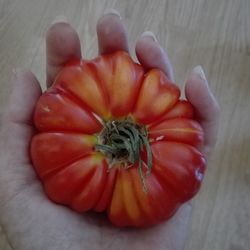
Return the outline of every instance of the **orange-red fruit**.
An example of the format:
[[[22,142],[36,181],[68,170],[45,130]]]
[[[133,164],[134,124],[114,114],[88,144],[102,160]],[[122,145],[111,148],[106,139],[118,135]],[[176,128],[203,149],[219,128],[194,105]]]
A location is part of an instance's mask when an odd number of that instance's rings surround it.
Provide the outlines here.
[[[53,85],[39,99],[34,114],[34,123],[38,132],[33,138],[31,144],[31,156],[34,167],[44,186],[45,191],[51,200],[70,207],[78,212],[93,210],[99,212],[106,211],[111,222],[117,226],[128,226],[143,227],[160,223],[173,215],[180,205],[194,196],[199,189],[205,169],[205,160],[199,149],[203,143],[204,135],[200,124],[194,120],[194,110],[188,101],[180,100],[180,90],[159,69],[152,69],[147,72],[141,66],[133,61],[126,52],[117,52],[113,54],[99,56],[95,59],[87,61],[76,60],[67,64],[57,76]],[[143,189],[142,181],[138,172],[138,161],[126,169],[119,162],[111,164],[106,155],[96,150],[96,144],[101,142],[99,137],[105,122],[127,119],[147,129],[152,155],[152,166],[150,174],[144,178],[147,192]],[[145,148],[141,153],[141,157],[145,160]],[[143,174],[147,169],[143,162]]]

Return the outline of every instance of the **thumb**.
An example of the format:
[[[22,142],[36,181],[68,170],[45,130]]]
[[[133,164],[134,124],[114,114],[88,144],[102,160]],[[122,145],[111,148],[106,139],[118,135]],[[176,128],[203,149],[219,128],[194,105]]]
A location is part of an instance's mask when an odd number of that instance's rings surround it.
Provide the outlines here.
[[[29,143],[34,131],[32,119],[33,115],[33,111],[36,103],[38,99],[41,94],[41,89],[39,84],[37,80],[33,74],[29,71],[15,70],[12,79],[12,90],[6,110],[3,119],[3,128],[2,135],[5,139],[4,142],[4,149],[12,154],[12,161],[18,162],[27,162],[29,158],[28,155],[28,151]]]
[[[12,89],[7,107],[3,116],[2,124],[1,139],[1,151],[2,155],[1,159],[7,160],[9,166],[4,166],[7,164],[1,164],[0,171],[5,167],[9,169],[19,164],[29,162],[29,146],[30,140],[34,132],[34,129],[32,123],[33,110],[38,99],[41,94],[41,89],[37,80],[33,74],[29,71],[15,70],[12,79]]]
[[[35,76],[30,71],[26,71],[18,69],[13,70],[12,85],[12,91],[9,100],[8,106],[6,112],[6,122],[16,123],[21,125],[32,125],[32,116],[35,105],[38,99],[41,94],[41,89],[39,84]]]
[[[41,89],[37,80],[31,72],[16,70],[12,78],[12,91],[9,100],[2,122],[2,127],[0,135],[0,151],[1,155],[0,176],[0,197],[1,202],[19,192],[22,186],[26,185],[31,180],[29,179],[34,178],[34,173],[28,165],[30,161],[29,154],[29,146],[31,138],[34,132],[34,129],[32,123],[33,110],[38,99],[41,94]]]

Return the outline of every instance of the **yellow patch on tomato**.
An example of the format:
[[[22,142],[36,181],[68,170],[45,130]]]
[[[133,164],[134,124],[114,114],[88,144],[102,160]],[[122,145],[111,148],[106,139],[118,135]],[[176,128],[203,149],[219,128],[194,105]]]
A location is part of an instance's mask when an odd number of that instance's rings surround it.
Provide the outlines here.
[[[122,189],[124,206],[129,217],[134,220],[139,219],[140,215],[140,211],[137,200],[135,194],[132,179],[130,175],[130,171],[128,170],[122,170],[122,181],[121,179],[122,185]]]

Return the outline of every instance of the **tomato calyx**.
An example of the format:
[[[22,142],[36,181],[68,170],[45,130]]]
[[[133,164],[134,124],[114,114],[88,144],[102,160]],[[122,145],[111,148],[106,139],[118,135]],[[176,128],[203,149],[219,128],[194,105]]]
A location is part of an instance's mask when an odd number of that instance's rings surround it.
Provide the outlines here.
[[[109,160],[109,164],[110,168],[118,164],[126,169],[131,167],[135,164],[137,164],[139,173],[143,186],[144,191],[147,191],[144,178],[149,175],[152,165],[152,154],[151,149],[149,143],[147,131],[145,126],[140,126],[134,123],[128,118],[123,120],[119,120],[107,121],[104,125],[103,129],[99,135],[99,143],[94,147],[99,151],[106,155],[107,159]],[[141,153],[144,149],[146,151],[147,161],[146,163],[142,160]],[[146,173],[144,177],[142,168],[144,165],[146,168]]]

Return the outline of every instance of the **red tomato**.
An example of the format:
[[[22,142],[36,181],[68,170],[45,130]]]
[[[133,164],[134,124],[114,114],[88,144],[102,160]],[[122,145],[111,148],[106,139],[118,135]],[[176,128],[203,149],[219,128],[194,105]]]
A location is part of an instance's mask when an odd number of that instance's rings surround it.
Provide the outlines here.
[[[118,52],[108,55],[104,55],[89,61],[74,61],[66,65],[56,78],[54,84],[40,98],[37,104],[34,115],[34,122],[38,132],[32,139],[31,148],[31,156],[35,170],[43,183],[45,191],[51,200],[66,205],[79,212],[91,210],[99,212],[106,211],[111,222],[117,226],[131,226],[142,227],[159,223],[173,215],[180,205],[194,196],[199,188],[203,177],[205,166],[205,159],[198,149],[203,143],[203,131],[198,122],[194,120],[194,113],[191,104],[184,100],[180,100],[180,90],[159,70],[155,68],[145,73],[141,65],[137,64],[124,52]]]

